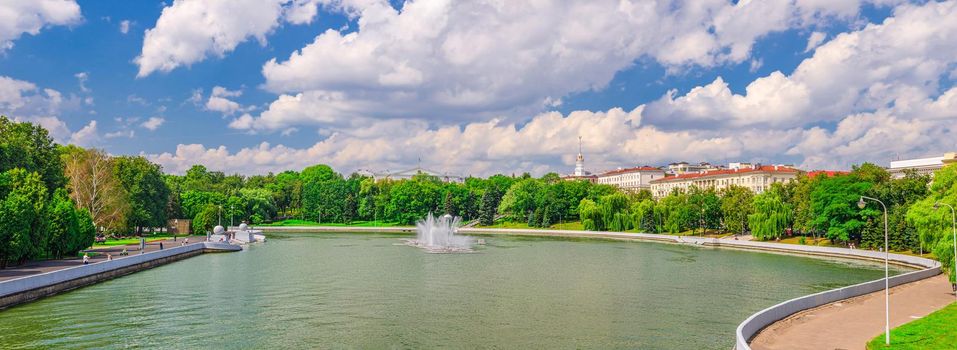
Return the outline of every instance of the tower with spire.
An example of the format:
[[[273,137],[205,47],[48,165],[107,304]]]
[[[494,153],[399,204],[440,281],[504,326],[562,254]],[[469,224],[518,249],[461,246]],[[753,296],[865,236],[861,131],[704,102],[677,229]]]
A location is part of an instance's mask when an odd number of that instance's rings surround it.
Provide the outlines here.
[[[576,160],[576,164],[574,172],[574,176],[585,176],[586,174],[584,167],[584,158],[582,152],[582,138],[583,137],[579,136],[579,151]]]

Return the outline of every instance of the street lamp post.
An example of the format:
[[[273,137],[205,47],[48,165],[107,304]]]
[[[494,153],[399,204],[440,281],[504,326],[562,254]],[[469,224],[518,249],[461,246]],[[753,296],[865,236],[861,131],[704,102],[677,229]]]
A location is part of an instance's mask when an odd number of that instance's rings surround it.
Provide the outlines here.
[[[885,335],[885,344],[890,345],[889,320],[889,273],[888,262],[889,258],[888,243],[887,209],[883,202],[875,198],[861,196],[857,204],[860,209],[862,209],[866,206],[865,199],[877,202],[882,206],[884,214],[884,223],[885,243],[884,247],[885,259]]]
[[[218,225],[221,226],[221,216],[222,206],[220,205],[217,207],[219,208],[218,213]]]
[[[234,205],[231,205],[230,208],[230,226],[234,226],[233,217],[234,209]]]
[[[948,204],[937,201],[934,206],[935,211],[942,205],[946,206],[951,209],[952,215],[952,225],[954,242],[954,263],[950,269],[957,269],[957,212],[954,207]],[[955,298],[957,298],[957,291],[955,291]]]

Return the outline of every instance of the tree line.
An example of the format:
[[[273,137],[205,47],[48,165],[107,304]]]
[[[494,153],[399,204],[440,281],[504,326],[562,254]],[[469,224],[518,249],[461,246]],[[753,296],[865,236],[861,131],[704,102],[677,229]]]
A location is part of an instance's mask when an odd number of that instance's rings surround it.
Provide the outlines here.
[[[123,236],[141,234],[168,226],[169,219],[190,219],[195,233],[210,231],[215,224],[265,223],[286,219],[299,219],[325,223],[348,223],[371,220],[408,225],[430,213],[458,215],[466,221],[478,220],[484,226],[500,221],[522,222],[531,227],[549,227],[558,223],[579,221],[585,230],[635,231],[672,234],[706,232],[750,233],[759,240],[777,239],[787,234],[826,238],[839,243],[855,242],[861,248],[876,249],[883,246],[883,211],[871,202],[862,210],[856,204],[861,195],[880,199],[888,206],[889,242],[892,250],[932,251],[947,266],[951,257],[948,212],[933,208],[937,201],[957,206],[957,164],[943,168],[932,178],[912,173],[895,180],[881,167],[867,163],[855,166],[849,173],[809,177],[802,174],[794,181],[772,185],[768,191],[756,195],[746,188],[733,186],[720,191],[692,187],[655,200],[648,191],[631,192],[582,180],[566,181],[553,172],[540,177],[496,175],[485,178],[469,177],[461,183],[448,183],[423,173],[408,179],[373,179],[355,173],[345,176],[322,164],[295,171],[248,176],[212,171],[201,165],[193,166],[182,175],[165,174],[160,166],[141,156],[111,156],[100,150],[56,145],[42,126],[0,119],[0,265],[37,258],[70,256],[91,245],[96,234]]]

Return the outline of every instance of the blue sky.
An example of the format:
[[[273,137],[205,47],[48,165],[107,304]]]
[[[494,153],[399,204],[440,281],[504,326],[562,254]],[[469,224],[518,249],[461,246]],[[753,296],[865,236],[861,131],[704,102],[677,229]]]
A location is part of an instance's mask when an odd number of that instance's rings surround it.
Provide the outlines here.
[[[383,3],[373,0],[167,1],[79,1],[43,0],[36,3],[4,3],[13,14],[35,21],[0,29],[0,77],[8,92],[0,84],[0,114],[46,125],[58,141],[102,148],[113,154],[143,154],[176,173],[195,163],[230,172],[253,173],[297,168],[325,162],[346,173],[355,169],[392,170],[415,166],[420,158],[426,167],[465,174],[570,172],[578,134],[585,137],[586,159],[591,172],[643,164],[659,165],[674,161],[755,161],[793,164],[806,169],[845,168],[865,160],[884,164],[893,158],[932,155],[956,149],[950,125],[955,119],[953,81],[957,77],[955,27],[946,23],[957,11],[954,2],[904,3],[836,2],[811,8],[795,3],[633,1],[634,8],[619,6],[617,1],[572,1],[524,6],[520,1],[497,7],[484,2],[424,1]]]

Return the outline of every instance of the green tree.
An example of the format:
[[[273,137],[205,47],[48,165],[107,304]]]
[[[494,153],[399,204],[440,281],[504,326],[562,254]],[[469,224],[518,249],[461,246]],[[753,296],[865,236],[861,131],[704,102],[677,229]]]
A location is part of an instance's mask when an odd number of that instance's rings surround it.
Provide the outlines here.
[[[22,263],[28,258],[38,256],[46,247],[47,241],[46,228],[43,222],[47,192],[41,177],[37,172],[28,172],[19,168],[14,168],[0,174],[0,218],[0,268],[5,268],[8,262]]]
[[[723,190],[721,201],[722,220],[726,230],[738,234],[744,234],[747,228],[748,218],[754,210],[752,204],[754,195],[752,191],[744,187],[732,185]]]
[[[219,224],[220,207],[212,204],[205,204],[192,219],[192,226],[193,232],[201,234],[207,232],[211,232],[214,226]]]
[[[125,156],[114,158],[114,173],[126,191],[128,196],[129,212],[125,218],[130,231],[142,233],[145,228],[165,227],[167,222],[166,209],[170,193],[163,176],[160,166],[150,162],[142,156]]]
[[[4,116],[0,116],[0,172],[20,168],[28,172],[35,172],[40,176],[45,188],[49,191],[66,186],[66,180],[63,170],[63,166],[57,146],[49,135],[48,131],[39,125],[25,122],[14,122]],[[52,195],[51,191],[48,195]]]
[[[446,192],[445,198],[444,201],[444,212],[449,215],[456,216],[456,215],[452,192]]]
[[[497,205],[495,201],[494,195],[492,190],[485,190],[481,198],[481,203],[479,209],[479,216],[480,224],[484,226],[489,226],[494,224],[494,221]]]
[[[792,217],[792,210],[785,200],[786,196],[783,192],[783,187],[779,184],[773,184],[769,190],[761,194],[754,197],[753,204],[753,213],[749,217],[749,224],[754,238],[760,240],[765,240],[779,238],[783,235],[784,231],[790,224]]]
[[[847,241],[859,239],[861,231],[868,217],[876,216],[877,210],[873,209],[873,202],[864,210],[857,209],[857,201],[869,190],[873,184],[862,180],[854,175],[840,175],[826,178],[819,178],[816,185],[811,193],[811,211],[816,215],[812,225],[825,232],[827,237],[833,241]]]

